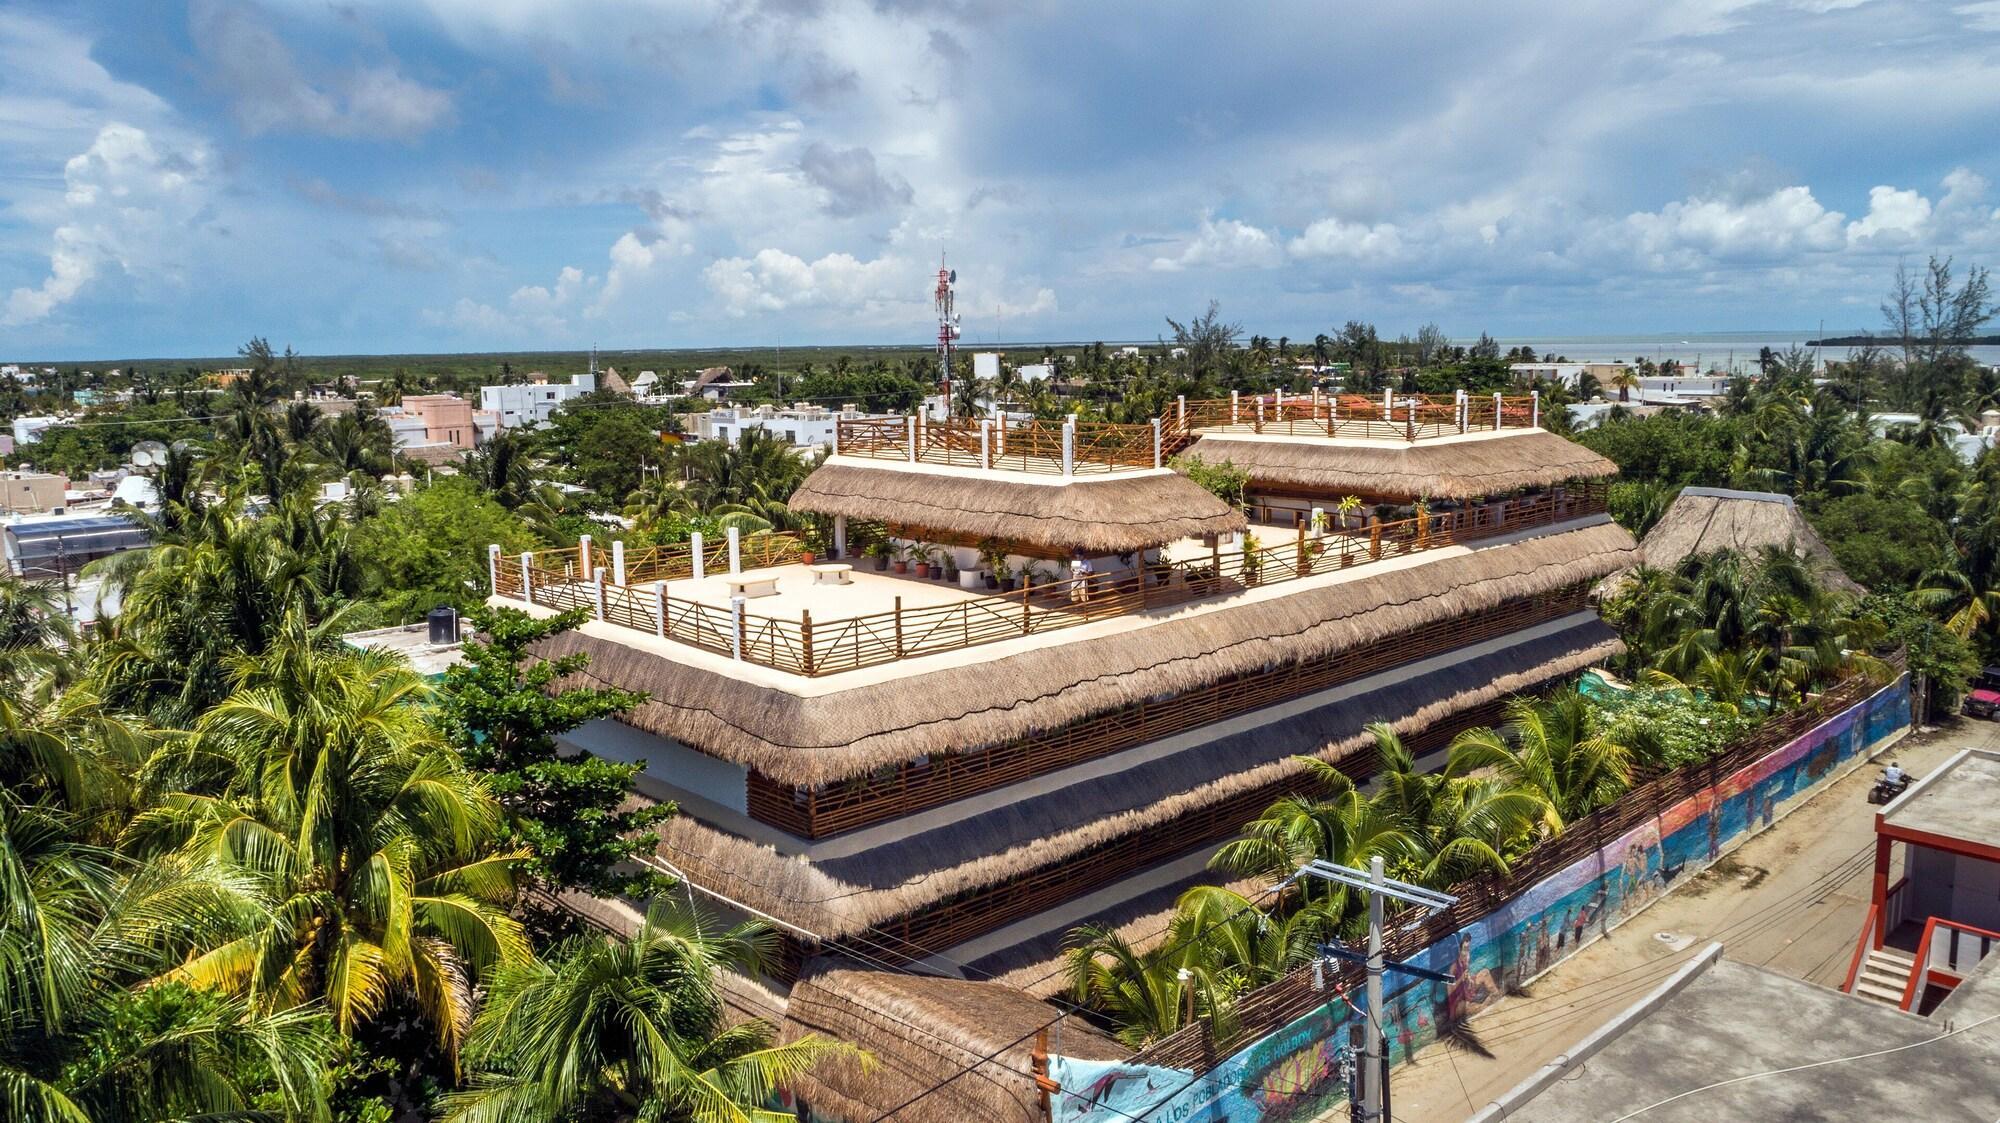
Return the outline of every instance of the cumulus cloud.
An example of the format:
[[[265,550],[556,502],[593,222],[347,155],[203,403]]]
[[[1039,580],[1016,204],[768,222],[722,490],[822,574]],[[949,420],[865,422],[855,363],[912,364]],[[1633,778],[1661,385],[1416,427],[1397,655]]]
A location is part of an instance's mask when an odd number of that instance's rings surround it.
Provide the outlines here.
[[[231,99],[232,110],[240,125],[249,133],[297,132],[349,138],[410,140],[448,121],[454,110],[450,94],[407,77],[392,63],[361,65],[317,79],[252,7],[229,0],[197,0],[190,12],[190,34],[215,84]]]
[[[836,216],[852,216],[910,204],[914,194],[908,182],[899,176],[885,174],[878,169],[876,157],[867,147],[839,149],[817,142],[806,147],[798,166],[809,181],[826,193],[825,211]]]
[[[920,274],[906,261],[886,255],[873,261],[862,261],[847,253],[832,253],[810,262],[780,250],[766,247],[751,257],[732,257],[714,260],[703,272],[704,282],[720,300],[723,312],[732,317],[809,308],[877,316],[894,306],[914,306],[925,292]]]
[[[1402,250],[1402,236],[1397,226],[1387,222],[1371,224],[1345,222],[1337,218],[1329,217],[1314,221],[1299,235],[1289,241],[1288,248],[1293,256],[1303,258],[1329,258],[1359,260],[1381,260],[1395,257]]]
[[[176,256],[169,248],[178,242],[207,200],[210,157],[204,146],[174,147],[129,124],[111,124],[102,128],[89,148],[66,162],[60,223],[53,230],[48,274],[38,286],[12,289],[0,321],[14,327],[43,320],[112,269],[133,277],[173,274]]]
[[[1172,257],[1157,257],[1152,262],[1151,269],[1161,272],[1176,272],[1191,268],[1230,269],[1264,268],[1276,265],[1282,260],[1282,252],[1276,240],[1265,230],[1234,219],[1216,219],[1206,214],[1196,234],[1184,244],[1181,253]]]
[[[1932,213],[1932,203],[1918,191],[1882,185],[1870,189],[1868,212],[1861,218],[1848,224],[1846,231],[1849,242],[1871,242],[1879,244],[1913,244],[1924,234]]]
[[[1844,214],[1823,207],[1807,186],[1789,186],[1750,199],[1690,198],[1670,203],[1657,212],[1641,212],[1628,215],[1621,228],[1634,253],[1655,266],[1684,263],[1690,253],[1724,262],[1776,260],[1807,252],[1837,250],[1845,244]]]

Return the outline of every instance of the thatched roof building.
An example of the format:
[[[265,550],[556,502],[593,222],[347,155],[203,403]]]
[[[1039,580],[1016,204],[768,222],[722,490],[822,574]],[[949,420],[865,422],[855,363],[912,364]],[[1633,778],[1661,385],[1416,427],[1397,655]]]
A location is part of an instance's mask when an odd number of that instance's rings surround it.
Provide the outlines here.
[[[1114,1062],[1131,1057],[1131,1051],[1075,1017],[1062,1018],[1052,1007],[1019,990],[996,984],[820,966],[794,987],[781,1033],[786,1041],[814,1032],[858,1045],[872,1055],[872,1066],[844,1057],[818,1063],[792,1089],[817,1116],[860,1123],[1036,1123],[1046,1117],[1030,1069],[1039,1031],[1046,1028],[1064,1056]]]
[[[787,501],[792,510],[919,528],[938,536],[952,536],[969,542],[988,538],[1063,555],[1075,549],[1109,554],[1133,551],[1207,533],[1239,531],[1247,525],[1244,516],[1207,491],[1169,468],[1068,477],[977,471],[938,465],[835,456],[816,469]]]
[[[1860,596],[1868,591],[1843,572],[1829,549],[1798,510],[1792,497],[1783,494],[1689,487],[1682,490],[1657,524],[1647,532],[1640,546],[1638,563],[1657,569],[1671,569],[1688,557],[1727,549],[1753,558],[1766,547],[1779,547],[1797,554],[1830,590]],[[1629,574],[1629,568],[1607,578],[1597,587],[1600,595],[1609,595]]]
[[[911,673],[847,686],[841,679],[813,680],[790,690],[639,647],[618,626],[594,622],[536,645],[545,659],[580,651],[591,657],[580,681],[649,693],[649,699],[618,719],[643,731],[682,742],[711,756],[752,767],[782,783],[809,785],[860,776],[884,765],[989,746],[1151,698],[1180,693],[1287,661],[1310,659],[1448,619],[1469,616],[1509,600],[1596,581],[1635,562],[1635,543],[1625,530],[1601,515],[1581,526],[1513,541],[1502,539],[1427,553],[1406,563],[1256,590],[1227,602],[1185,605],[1122,618],[1105,631],[1048,648],[1035,639],[988,645],[977,658],[911,663]]]
[[[1544,430],[1508,430],[1427,441],[1341,440],[1312,437],[1234,433],[1203,435],[1188,452],[1214,464],[1227,461],[1249,474],[1253,487],[1282,490],[1292,488],[1316,494],[1403,497],[1460,500],[1499,495],[1526,488],[1548,487],[1575,479],[1601,479],[1616,475],[1616,465],[1598,454]]]

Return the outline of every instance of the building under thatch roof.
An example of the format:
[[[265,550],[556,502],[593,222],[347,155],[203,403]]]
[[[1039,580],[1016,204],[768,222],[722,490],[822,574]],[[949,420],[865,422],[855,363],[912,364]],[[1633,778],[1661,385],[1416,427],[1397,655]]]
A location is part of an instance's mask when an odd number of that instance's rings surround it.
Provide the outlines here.
[[[1234,532],[1247,526],[1243,515],[1209,492],[1169,468],[1066,478],[851,457],[832,457],[809,475],[788,501],[791,510],[920,528],[934,536],[973,541],[989,538],[1064,555],[1075,549],[1104,554],[1130,552],[1208,533]]]
[[[1227,461],[1248,474],[1253,488],[1282,491],[1288,487],[1316,494],[1464,500],[1550,486],[1572,480],[1611,478],[1617,466],[1598,454],[1544,430],[1507,430],[1423,441],[1359,440],[1248,433],[1205,434],[1188,451],[1210,463]]]
[[[1724,550],[1736,551],[1752,559],[1766,547],[1781,547],[1799,556],[1826,587],[1837,592],[1861,596],[1868,591],[1843,572],[1827,547],[1798,510],[1792,497],[1783,494],[1698,487],[1688,487],[1682,490],[1656,525],[1647,532],[1639,548],[1638,564],[1658,569],[1672,569],[1688,557]],[[1609,595],[1630,573],[1629,568],[1606,578],[1598,587],[1599,595]]]
[[[1304,781],[1303,754],[1336,760],[1373,746],[1365,724],[1382,719],[1408,736],[1515,693],[1531,690],[1610,658],[1622,649],[1614,633],[1591,613],[1582,612],[1322,691],[1296,703],[1251,712],[1224,729],[1204,729],[1100,761],[1089,761],[1016,787],[983,794],[934,810],[809,843],[740,817],[730,831],[703,821],[714,809],[674,817],[658,826],[658,855],[706,891],[773,916],[826,941],[848,936],[965,893],[1006,883],[1141,831],[1163,829],[1222,802],[1254,795],[1260,806],[1277,786]],[[638,789],[661,798],[682,798],[641,774]]]
[[[1067,1016],[1020,990],[996,984],[816,965],[793,989],[781,1036],[789,1041],[814,1033],[855,1044],[871,1055],[872,1065],[844,1056],[820,1062],[792,1085],[797,1098],[819,1118],[859,1123],[1031,1123],[1047,1118],[1032,1073],[1033,1054],[1041,1031],[1047,1030],[1052,1048],[1071,1058],[1121,1062],[1132,1052],[1079,1019]]]
[[[1636,561],[1630,534],[1602,515],[1550,532],[1434,550],[1403,561],[1254,589],[1223,602],[1201,602],[1126,616],[1052,648],[1036,637],[990,645],[966,656],[909,661],[907,673],[888,678],[803,680],[791,688],[749,679],[727,660],[702,660],[609,623],[593,622],[538,643],[535,651],[546,659],[580,651],[591,658],[579,682],[646,692],[650,698],[618,719],[628,725],[760,772],[781,783],[811,785],[864,775],[881,766],[995,745],[1148,699],[1181,693],[1288,661],[1312,659],[1445,620],[1470,616],[1508,601],[1591,583]]]

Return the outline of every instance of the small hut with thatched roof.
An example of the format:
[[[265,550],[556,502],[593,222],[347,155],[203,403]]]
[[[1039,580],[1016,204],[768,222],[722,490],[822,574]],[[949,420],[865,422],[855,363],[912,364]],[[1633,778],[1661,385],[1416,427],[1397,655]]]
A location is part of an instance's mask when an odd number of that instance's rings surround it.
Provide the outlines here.
[[[1844,573],[1828,548],[1798,510],[1792,497],[1783,494],[1698,487],[1685,487],[1640,543],[1638,564],[1658,569],[1671,569],[1689,557],[1728,549],[1752,559],[1766,547],[1780,547],[1797,555],[1829,590],[1852,595],[1863,595],[1868,591]],[[1629,568],[1606,578],[1597,589],[1598,595],[1610,595],[1630,574]]]

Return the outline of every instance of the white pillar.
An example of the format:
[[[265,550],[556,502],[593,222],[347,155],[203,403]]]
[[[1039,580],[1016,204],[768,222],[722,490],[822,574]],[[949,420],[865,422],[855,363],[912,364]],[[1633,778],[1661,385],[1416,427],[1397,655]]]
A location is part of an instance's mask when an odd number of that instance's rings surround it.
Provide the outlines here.
[[[606,608],[605,577],[606,573],[605,567],[598,566],[593,569],[591,576],[596,619],[605,620]]]
[[[1275,393],[1275,400],[1277,419],[1282,422],[1284,415],[1284,408],[1285,400],[1282,388],[1276,388]]]
[[[1539,428],[1539,390],[1531,390],[1531,427]]]
[[[913,415],[906,418],[906,434],[907,456],[908,461],[913,463],[917,461],[917,418]]]
[[[730,631],[732,658],[739,661],[743,658],[741,641],[743,629],[742,624],[744,614],[745,598],[741,596],[732,596],[730,602],[731,622]]]
[[[1186,400],[1185,395],[1177,395],[1177,417],[1180,428],[1186,429]]]
[[[1265,403],[1263,395],[1259,394],[1256,400],[1256,417],[1257,425],[1261,428],[1265,420]]]
[[[980,423],[980,461],[982,469],[991,469],[991,444],[993,432],[993,421],[989,418],[981,418]]]
[[[1502,426],[1502,419],[1503,401],[1501,393],[1497,392],[1493,394],[1494,414],[1494,428],[1497,432]]]
[[[592,536],[588,534],[582,534],[579,539],[577,573],[583,579],[588,580],[593,563]]]
[[[690,544],[692,567],[692,576],[694,580],[701,580],[705,578],[705,547],[703,536],[700,532],[692,532],[690,540]]]
[[[837,455],[840,453],[840,439],[839,439],[841,420],[836,418],[833,425],[831,448],[831,455]]]
[[[489,575],[489,592],[494,595],[498,595],[498,581],[497,574],[500,556],[500,547],[496,544],[488,544],[487,552]]]
[[[1163,445],[1162,420],[1156,416],[1151,422],[1153,433],[1153,454],[1154,468],[1158,469],[1163,466]]]
[[[625,544],[623,540],[614,540],[612,547],[612,562],[613,584],[622,587],[627,585],[625,557]]]
[[[1063,476],[1067,478],[1072,477],[1074,470],[1074,448],[1075,424],[1073,416],[1065,420],[1062,439],[1062,458]]]
[[[522,581],[522,599],[532,604],[531,576],[530,578],[532,553],[525,551],[520,558],[520,565]]]
[[[655,630],[658,637],[665,638],[667,631],[667,583],[664,579],[654,582],[653,594],[655,613]]]
[[[1393,421],[1393,406],[1392,391],[1386,388],[1383,392],[1383,401],[1382,412],[1384,421]]]
[[[1230,421],[1232,425],[1238,423],[1240,415],[1240,404],[1238,391],[1232,390],[1230,393]]]
[[[732,576],[741,575],[740,530],[737,526],[731,526],[726,529],[729,566],[729,572]]]
[[[836,515],[834,519],[834,551],[836,556],[845,558],[847,554],[847,523],[845,515]]]

